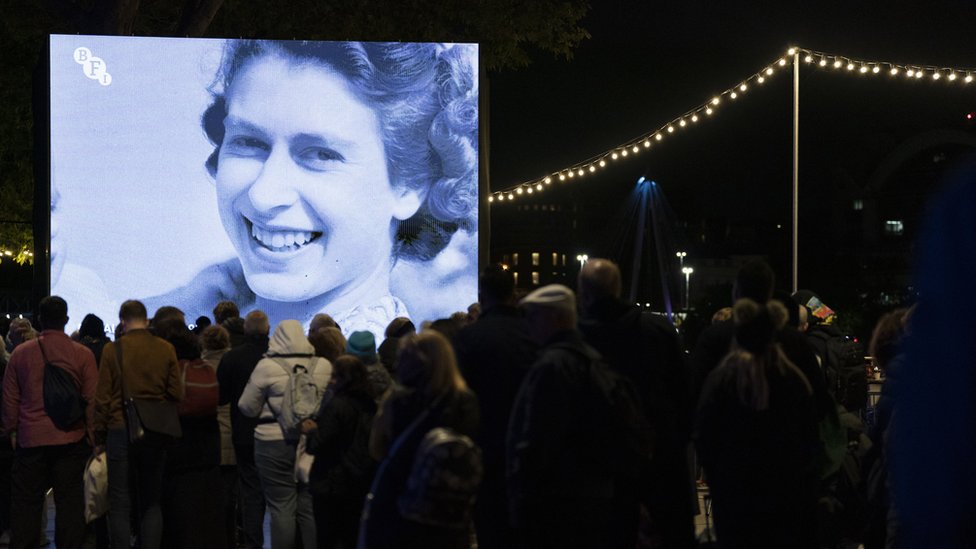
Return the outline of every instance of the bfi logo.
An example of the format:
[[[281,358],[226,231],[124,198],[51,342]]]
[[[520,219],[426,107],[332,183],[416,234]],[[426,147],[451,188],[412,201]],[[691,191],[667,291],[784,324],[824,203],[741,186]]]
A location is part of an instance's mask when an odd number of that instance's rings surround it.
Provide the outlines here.
[[[73,55],[74,61],[82,66],[83,73],[87,78],[98,81],[103,86],[109,86],[112,82],[112,76],[107,71],[107,65],[102,58],[94,56],[88,48],[80,47],[75,50]]]

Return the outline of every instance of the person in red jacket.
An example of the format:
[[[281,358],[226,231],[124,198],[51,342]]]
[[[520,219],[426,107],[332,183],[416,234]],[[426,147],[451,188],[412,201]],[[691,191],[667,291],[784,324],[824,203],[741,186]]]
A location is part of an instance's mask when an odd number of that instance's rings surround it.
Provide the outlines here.
[[[66,300],[56,296],[48,296],[39,303],[39,318],[42,328],[40,336],[17,347],[11,357],[3,377],[3,423],[5,431],[9,433],[16,449],[12,470],[11,547],[36,547],[40,544],[41,517],[47,490],[52,487],[55,493],[56,517],[55,542],[58,548],[80,548],[85,539],[83,476],[87,459],[91,453],[91,438],[92,412],[97,379],[94,355],[88,348],[71,340],[63,331],[68,320]],[[46,362],[66,371],[76,383],[87,404],[83,418],[64,429],[57,427],[45,409],[44,396],[44,379]]]

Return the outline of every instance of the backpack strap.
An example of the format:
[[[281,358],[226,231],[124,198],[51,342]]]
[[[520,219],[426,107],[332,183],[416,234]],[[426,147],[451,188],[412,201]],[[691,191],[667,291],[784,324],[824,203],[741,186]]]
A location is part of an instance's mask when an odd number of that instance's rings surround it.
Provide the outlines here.
[[[314,355],[300,354],[278,354],[265,357],[272,359],[275,363],[279,365],[289,378],[294,374],[293,370],[294,366],[290,366],[286,359],[291,358],[303,358],[308,359],[308,364],[303,366],[308,371],[309,375],[313,375],[315,370],[315,364]],[[280,410],[276,411],[268,399],[267,405],[277,423]]]
[[[43,337],[38,337],[37,339],[38,345],[42,355],[42,358],[45,364],[48,364],[49,362],[43,347],[42,342]]]
[[[387,451],[387,456],[394,455],[411,435],[436,409],[440,408],[441,404],[446,400],[447,394],[446,392],[440,395],[414,419],[408,427],[400,434]]]
[[[274,355],[268,355],[267,358],[271,358],[273,360],[290,376],[294,373],[293,366],[289,366],[288,359],[291,358],[300,358],[308,360],[306,364],[300,364],[307,370],[310,375],[314,374],[316,360],[314,360],[315,356],[306,354],[278,354]]]

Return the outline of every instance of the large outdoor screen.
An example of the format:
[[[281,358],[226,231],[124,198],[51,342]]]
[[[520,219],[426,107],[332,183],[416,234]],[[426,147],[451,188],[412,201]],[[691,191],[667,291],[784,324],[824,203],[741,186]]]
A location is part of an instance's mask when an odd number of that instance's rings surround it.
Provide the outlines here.
[[[222,300],[235,301],[243,313],[256,308],[267,312],[273,324],[292,317],[307,324],[316,313],[330,313],[346,333],[367,328],[380,337],[391,319],[408,315],[417,324],[463,310],[477,298],[478,138],[478,47],[470,44],[278,41],[79,36],[51,36],[50,76],[51,292],[67,300],[73,327],[89,312],[114,325],[121,301],[139,298],[151,314],[163,304],[181,308],[190,323]]]

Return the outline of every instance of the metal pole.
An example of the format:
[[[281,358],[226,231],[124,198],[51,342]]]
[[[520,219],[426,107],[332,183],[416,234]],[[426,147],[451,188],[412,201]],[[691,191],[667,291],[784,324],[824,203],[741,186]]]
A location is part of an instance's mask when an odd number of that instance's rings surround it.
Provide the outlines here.
[[[690,273],[686,272],[685,273],[685,311],[689,311],[690,302],[689,297]]]
[[[798,289],[798,233],[799,211],[799,186],[798,182],[799,174],[799,119],[800,53],[796,50],[793,57],[793,140],[792,206],[792,290],[794,294]]]

